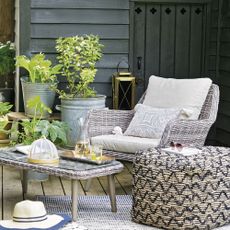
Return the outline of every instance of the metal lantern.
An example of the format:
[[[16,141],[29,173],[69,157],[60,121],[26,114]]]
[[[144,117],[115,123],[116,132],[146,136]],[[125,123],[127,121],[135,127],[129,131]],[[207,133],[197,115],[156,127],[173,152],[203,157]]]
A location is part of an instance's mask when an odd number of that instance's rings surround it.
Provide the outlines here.
[[[124,61],[122,61],[118,63],[117,68],[117,72],[113,74],[112,78],[113,98],[113,108],[116,109],[133,109],[135,105],[135,90],[136,86],[135,82],[135,78],[132,74],[131,72],[121,72],[119,68],[121,63]]]
[[[57,149],[55,145],[50,141],[44,137],[35,141],[32,143],[28,159],[28,162],[36,164],[49,165],[57,165],[59,162],[59,158]]]

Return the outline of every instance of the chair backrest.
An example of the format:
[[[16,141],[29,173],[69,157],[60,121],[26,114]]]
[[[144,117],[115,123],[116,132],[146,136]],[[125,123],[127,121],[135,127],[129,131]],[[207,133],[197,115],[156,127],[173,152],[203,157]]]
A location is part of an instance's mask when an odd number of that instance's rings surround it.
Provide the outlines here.
[[[205,101],[202,107],[201,112],[199,116],[199,119],[208,119],[212,121],[213,123],[216,119],[218,110],[219,98],[219,88],[217,85],[213,84],[212,84],[209,91]]]
[[[218,108],[219,100],[219,88],[216,84],[212,84],[210,88],[205,101],[202,107],[201,112],[199,116],[199,119],[208,119],[213,122],[216,120]],[[145,98],[146,92],[146,90],[138,102],[142,104]]]

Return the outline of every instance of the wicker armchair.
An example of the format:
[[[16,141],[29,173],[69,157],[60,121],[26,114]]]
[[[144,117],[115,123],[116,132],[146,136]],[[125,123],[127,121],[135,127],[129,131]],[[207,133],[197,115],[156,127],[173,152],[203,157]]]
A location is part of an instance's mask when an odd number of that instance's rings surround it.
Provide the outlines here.
[[[168,123],[164,131],[160,141],[159,147],[168,146],[171,141],[177,142],[198,147],[202,147],[204,143],[210,128],[216,119],[218,109],[219,97],[219,87],[213,83],[209,91],[202,109],[198,120],[175,120]],[[115,126],[120,126],[124,132],[125,131],[133,117],[135,111],[119,110],[109,110],[104,109],[100,110],[94,110],[90,111],[89,116],[89,133],[90,137],[101,135],[111,134]],[[118,159],[130,161],[133,161],[135,154],[105,150],[106,155],[114,156]],[[139,103],[142,103],[145,95],[144,94]]]

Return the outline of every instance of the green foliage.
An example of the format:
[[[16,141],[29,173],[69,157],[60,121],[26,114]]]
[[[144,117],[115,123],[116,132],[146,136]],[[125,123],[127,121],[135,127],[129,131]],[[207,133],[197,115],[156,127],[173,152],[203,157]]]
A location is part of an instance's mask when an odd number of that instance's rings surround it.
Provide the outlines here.
[[[14,106],[12,105],[8,102],[0,102],[0,131],[1,133],[10,134],[12,130],[11,130],[10,126],[7,125],[12,122],[8,119],[7,113],[9,113],[11,108]]]
[[[57,58],[62,67],[61,73],[63,77],[66,77],[68,84],[69,95],[63,90],[57,90],[61,98],[86,97],[90,97],[95,96],[96,92],[89,86],[94,80],[97,70],[95,67],[97,61],[101,58],[102,54],[101,48],[104,46],[99,43],[99,37],[94,35],[86,35],[84,36],[77,36],[62,38],[57,39],[57,43],[56,47],[58,54]]]
[[[0,116],[3,116],[10,112],[10,109],[14,106],[12,105],[8,102],[0,102]]]
[[[50,122],[46,120],[43,120],[39,121],[36,127],[36,132],[38,132],[41,136],[45,136],[48,139],[57,144],[66,144],[67,142],[66,131],[67,133],[68,128],[67,124],[63,122],[53,120],[50,124]]]
[[[56,83],[57,79],[56,74],[57,74],[61,73],[59,72],[62,66],[60,65],[56,65],[52,67],[52,63],[50,60],[46,60],[44,54],[40,53],[35,55],[30,59],[27,57],[23,55],[19,56],[16,57],[16,65],[23,68],[27,70],[29,74],[29,78],[30,82],[35,83]]]
[[[8,131],[9,130],[5,130],[6,126],[9,124],[9,119],[8,121],[7,117],[3,118],[1,118],[0,121],[0,132],[7,133]]]
[[[0,76],[4,76],[13,72],[15,68],[15,49],[12,43],[11,42],[3,43],[0,42]]]
[[[45,105],[45,104],[41,102],[41,100],[39,96],[37,96],[28,101],[27,105],[30,109],[31,107],[35,108],[35,113],[32,119],[33,120],[26,119],[21,122],[24,132],[23,132],[19,134],[20,138],[19,138],[22,143],[27,145],[40,138],[43,136],[50,140],[56,144],[65,144],[67,143],[67,139],[66,135],[68,128],[67,124],[63,122],[59,121],[54,121],[50,122],[47,120],[41,120],[41,118],[46,111],[51,112],[50,108]],[[40,114],[39,118],[35,115],[39,113]]]
[[[63,122],[59,121],[55,121],[50,122],[47,120],[38,120],[36,119],[31,121],[29,120],[24,120],[22,121],[22,125],[24,132],[20,134],[20,138],[22,143],[28,145],[32,143],[34,141],[42,137],[45,137],[53,142],[53,143],[58,144],[64,144],[64,146],[67,142],[66,131],[67,133],[68,128],[67,124]]]
[[[52,113],[52,110],[43,103],[42,102],[40,96],[36,96],[34,97],[29,99],[27,103],[27,107],[30,108],[35,108],[35,110],[33,118],[37,118],[37,114],[40,114],[40,120],[42,117],[45,113],[45,112]]]

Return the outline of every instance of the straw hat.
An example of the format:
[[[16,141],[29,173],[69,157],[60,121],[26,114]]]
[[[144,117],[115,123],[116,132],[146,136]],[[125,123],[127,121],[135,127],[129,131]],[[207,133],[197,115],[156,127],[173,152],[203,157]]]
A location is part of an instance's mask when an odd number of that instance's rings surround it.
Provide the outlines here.
[[[25,200],[20,202],[19,202],[15,205],[13,213],[13,217],[12,220],[6,220],[0,221],[0,230],[3,229],[12,229],[16,230],[27,229],[34,229],[57,230],[71,221],[70,217],[66,215],[47,215],[47,213],[43,203],[39,201],[35,201]]]

